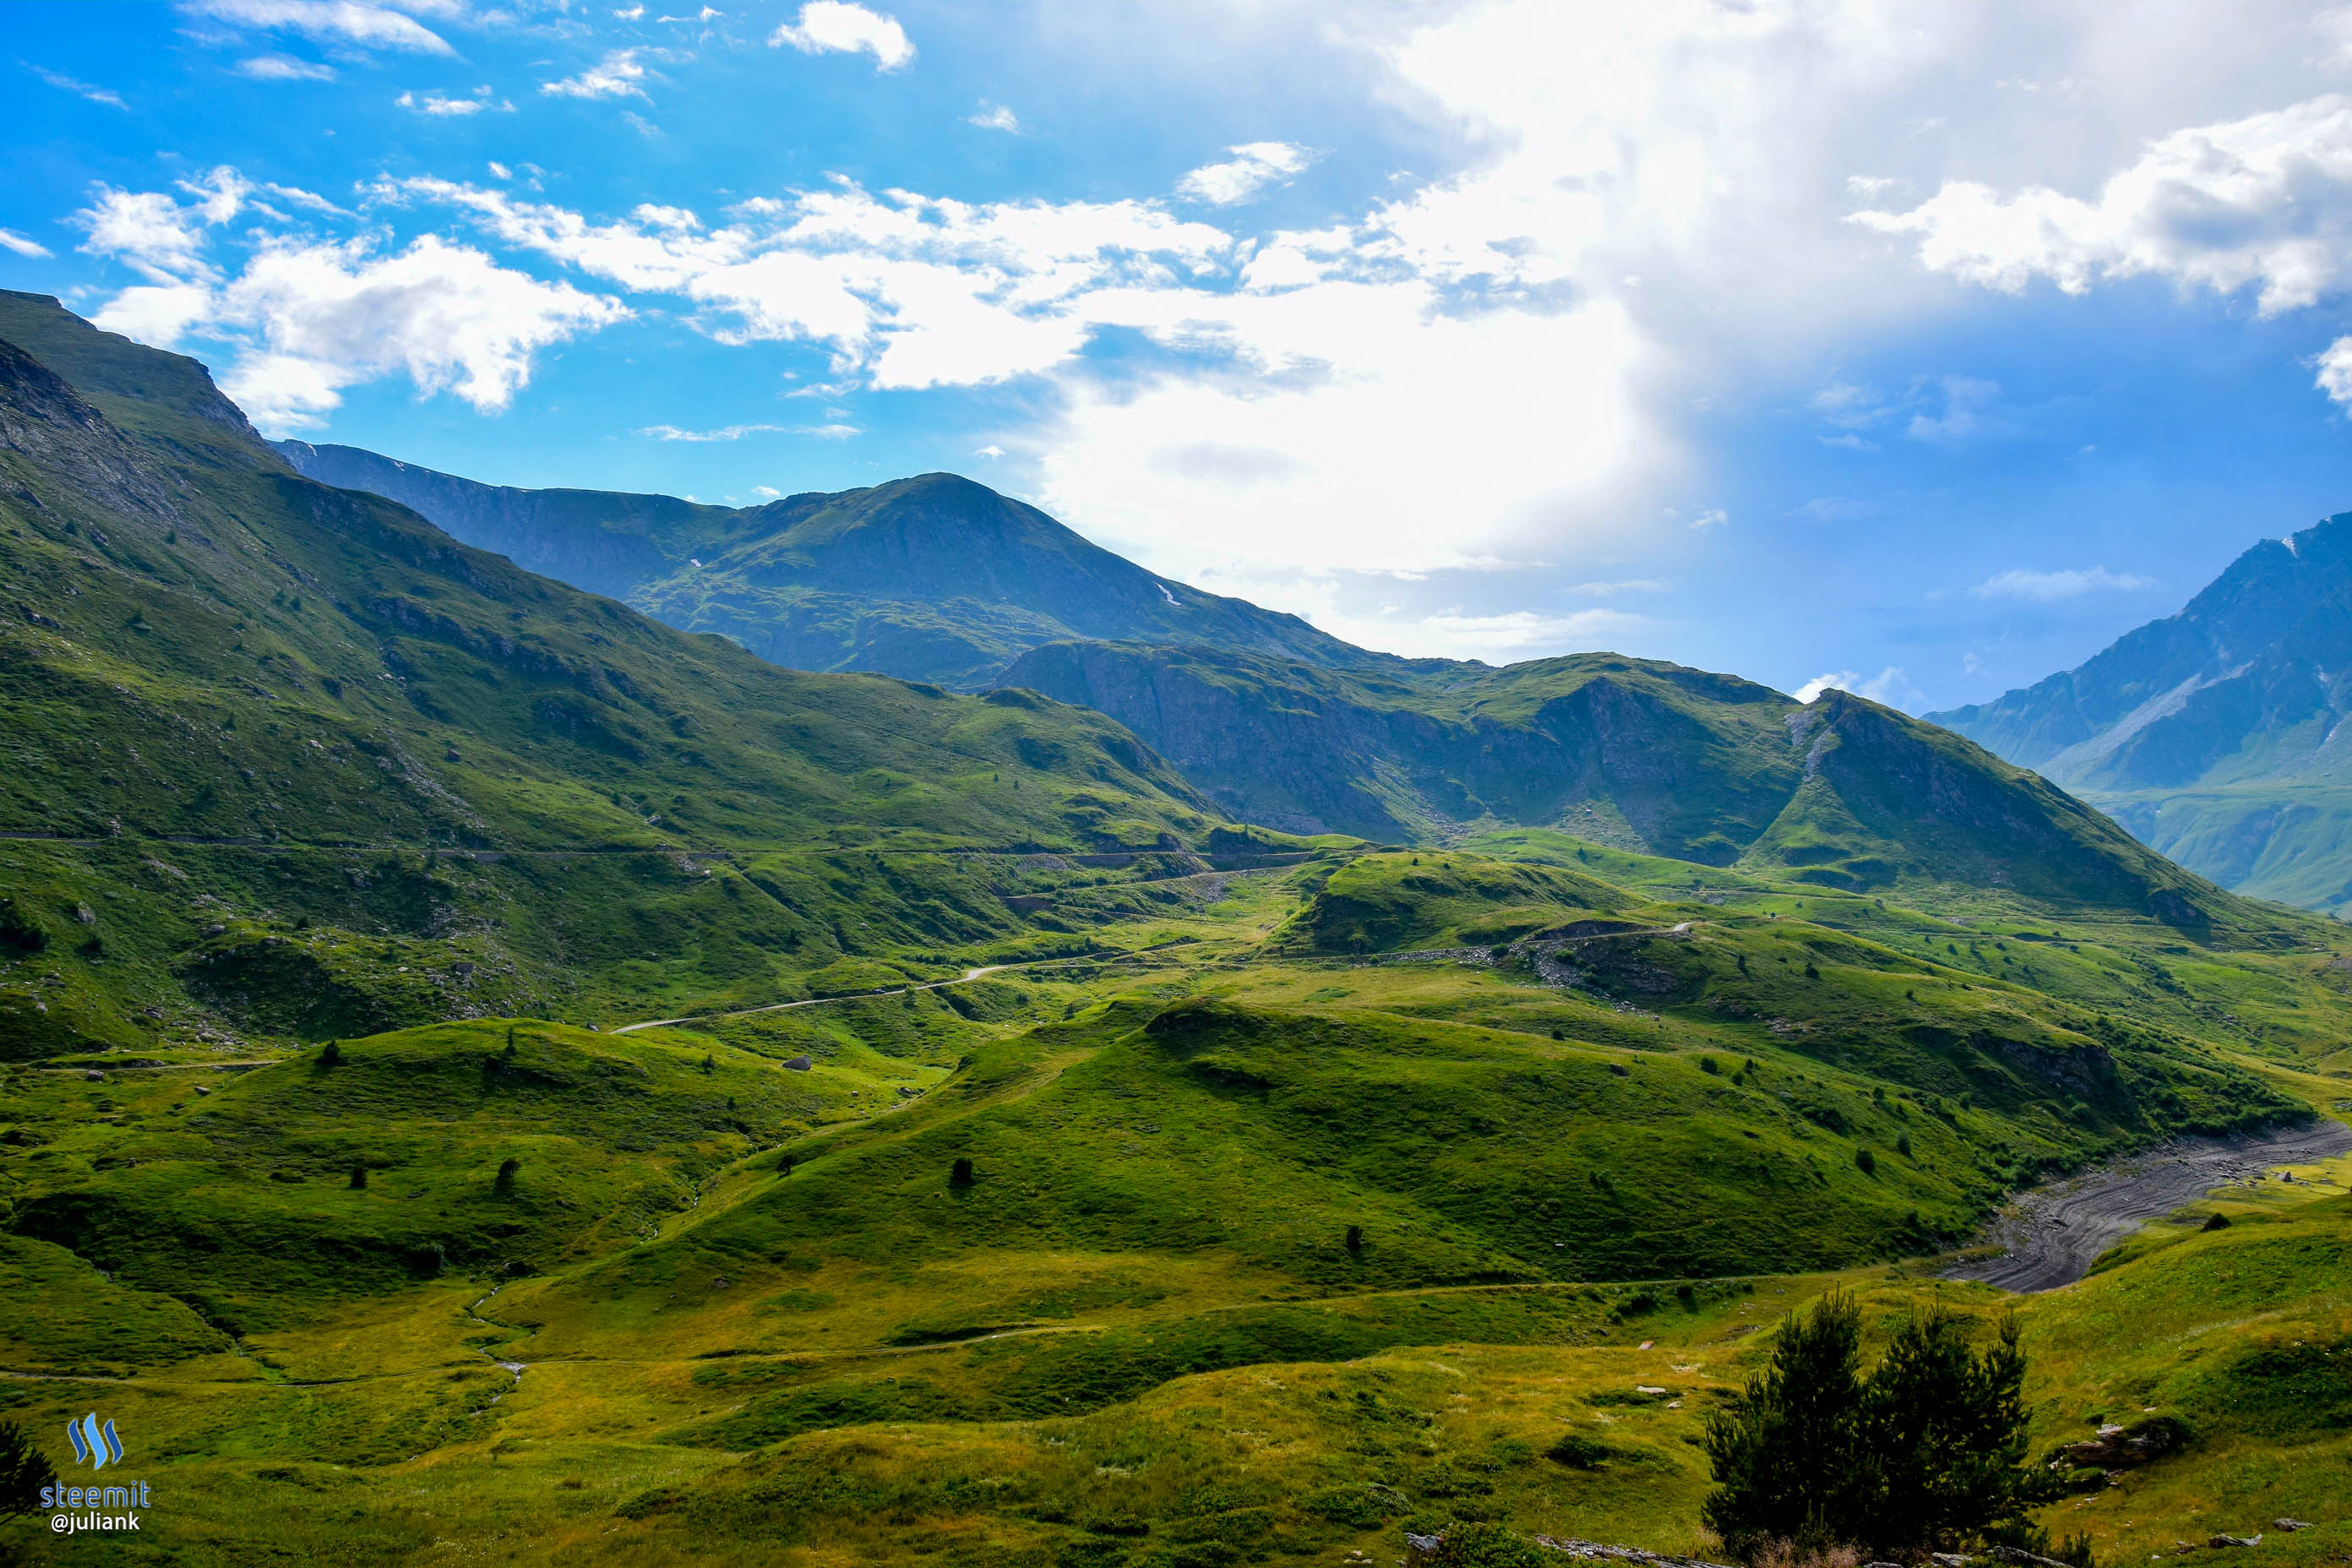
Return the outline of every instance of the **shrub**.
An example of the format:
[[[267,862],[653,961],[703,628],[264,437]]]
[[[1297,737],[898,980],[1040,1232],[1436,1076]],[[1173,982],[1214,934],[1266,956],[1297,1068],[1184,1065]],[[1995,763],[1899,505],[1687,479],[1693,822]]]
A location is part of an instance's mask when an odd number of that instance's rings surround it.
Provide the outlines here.
[[[1709,1415],[1705,1440],[1717,1486],[1702,1505],[1702,1518],[1736,1551],[1756,1559],[1780,1542],[1804,1554],[1843,1542],[1859,1542],[1881,1554],[1917,1552],[2031,1530],[2025,1510],[2044,1500],[2044,1478],[2024,1468],[2027,1418],[2021,1394],[2025,1366],[2014,1320],[2003,1321],[1995,1344],[1980,1354],[1969,1348],[1966,1321],[1936,1307],[1900,1324],[1880,1364],[1864,1377],[1859,1367],[1860,1312],[1851,1297],[1832,1292],[1806,1318],[1785,1319],[1769,1367],[1751,1380],[1727,1410]]]
[[[52,1463],[16,1422],[0,1422],[0,1520],[31,1512],[38,1507],[41,1489],[55,1483],[57,1478]]]
[[[1874,1173],[1876,1161],[1874,1152],[1866,1147],[1856,1148],[1853,1163],[1865,1173]]]
[[[1347,1250],[1352,1255],[1360,1254],[1363,1247],[1363,1234],[1361,1226],[1358,1225],[1351,1225],[1347,1227],[1344,1241]]]
[[[950,1177],[950,1185],[955,1187],[970,1187],[974,1184],[975,1177],[972,1163],[969,1157],[958,1157],[952,1163]]]
[[[331,1067],[340,1065],[342,1059],[339,1040],[330,1039],[321,1050],[320,1060],[322,1066]]]
[[[1591,1470],[1604,1464],[1612,1457],[1612,1451],[1602,1443],[1571,1433],[1562,1436],[1546,1451],[1546,1458],[1567,1468],[1581,1470]]]
[[[1436,1551],[1422,1560],[1432,1568],[1544,1568],[1557,1561],[1556,1556],[1515,1535],[1498,1524],[1485,1522],[1454,1522],[1444,1531]]]
[[[352,1169],[349,1180],[349,1186],[352,1189],[364,1189],[367,1185],[367,1169],[363,1164],[355,1166]]]
[[[1720,1074],[1721,1068],[1716,1058],[1711,1056],[1701,1056],[1699,1063],[1701,1069],[1704,1073],[1710,1075]]]

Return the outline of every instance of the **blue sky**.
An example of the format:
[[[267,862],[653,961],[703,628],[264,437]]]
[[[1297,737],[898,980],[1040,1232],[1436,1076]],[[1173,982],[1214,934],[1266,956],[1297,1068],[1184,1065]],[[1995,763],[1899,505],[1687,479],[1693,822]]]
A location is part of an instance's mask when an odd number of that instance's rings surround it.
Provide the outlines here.
[[[271,433],[347,442],[494,482],[658,490],[740,502],[940,468],[972,474],[1169,574],[1288,609],[1371,647],[1505,660],[1601,647],[1738,671],[1793,690],[1826,678],[1919,711],[1982,699],[2079,661],[2124,629],[2175,609],[2246,545],[2352,506],[2352,19],[2328,5],[1722,0],[964,5],[477,5],[467,1],[194,0],[181,5],[12,5],[0,286],[54,293],[115,330],[200,356]]]

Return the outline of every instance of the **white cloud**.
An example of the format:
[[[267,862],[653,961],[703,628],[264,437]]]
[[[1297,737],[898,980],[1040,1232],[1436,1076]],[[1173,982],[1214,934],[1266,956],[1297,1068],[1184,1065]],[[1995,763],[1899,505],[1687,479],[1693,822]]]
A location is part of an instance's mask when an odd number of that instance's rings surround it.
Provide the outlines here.
[[[486,414],[504,409],[528,380],[538,351],[627,317],[621,302],[500,267],[481,251],[425,234],[395,251],[380,251],[378,237],[367,234],[339,243],[259,233],[241,270],[227,274],[208,256],[209,231],[251,211],[257,188],[330,205],[291,187],[257,187],[230,168],[180,186],[193,199],[184,205],[164,193],[130,193],[101,186],[76,221],[90,234],[85,250],[122,258],[151,279],[148,286],[125,289],[92,318],[102,326],[166,345],[193,331],[232,344],[236,354],[221,384],[263,430],[274,434],[316,426],[350,385],[404,372],[424,395],[448,391]]]
[[[649,100],[641,84],[648,73],[637,58],[642,51],[631,48],[608,52],[600,62],[571,77],[541,84],[541,94],[586,100],[598,100],[634,97]]]
[[[771,424],[744,424],[704,431],[694,431],[669,425],[659,425],[637,430],[635,434],[665,441],[695,443],[735,441],[749,434],[783,431],[785,426]]]
[[[2007,597],[2044,604],[2059,602],[2098,591],[2132,592],[2154,586],[2153,579],[2134,574],[2111,573],[2102,565],[2085,569],[2041,572],[2014,568],[1992,575],[1972,591],[1979,597]]]
[[[26,236],[6,228],[0,228],[0,247],[21,256],[33,258],[48,258],[53,253],[44,246]]]
[[[120,109],[128,108],[123,99],[113,90],[81,81],[74,78],[33,65],[31,69],[51,87],[74,93],[91,101]]]
[[[636,21],[643,17],[646,8],[644,5],[640,4],[623,8],[614,8],[611,14],[617,19],[625,21]]]
[[[975,450],[973,456],[992,459],[1002,458],[1005,454],[1004,449],[1000,446],[990,444]]]
[[[282,54],[271,53],[241,59],[232,68],[238,74],[258,80],[289,81],[305,80],[330,81],[336,79],[337,74],[333,68],[325,64],[306,61]]]
[[[866,53],[875,57],[877,71],[896,71],[912,61],[917,50],[895,18],[845,0],[813,0],[801,7],[796,23],[779,26],[768,40],[771,47],[789,46],[811,55],[827,52]]]
[[[1481,615],[1454,607],[1421,616],[1349,617],[1323,612],[1307,616],[1321,629],[1362,646],[1413,658],[1450,658],[1509,662],[1604,648],[1651,626],[1646,619],[1620,611],[1594,609],[1562,616],[1527,610]]]
[[[431,117],[467,117],[488,110],[514,112],[511,101],[493,100],[490,88],[481,87],[469,98],[452,99],[435,89],[421,94],[404,90],[395,101],[397,106]]]
[[[2107,178],[2091,201],[2032,184],[2005,197],[1985,183],[1954,180],[1909,212],[1865,211],[1853,221],[1889,234],[1916,237],[1922,264],[1966,281],[2012,293],[2042,276],[2069,294],[2085,293],[2098,279],[2153,275],[2228,294],[2252,287],[2263,315],[2305,306],[2343,287],[2352,265],[2352,99],[2330,93],[2272,111],[2177,131],[2150,143],[2137,161]]]
[[[445,39],[399,10],[347,0],[183,0],[183,9],[195,15],[259,29],[282,29],[321,41],[435,55],[451,55],[455,52]]]
[[[782,493],[776,488],[765,485],[753,486],[753,494],[770,500],[779,499]]]
[[[425,235],[397,253],[375,257],[363,238],[341,245],[267,244],[217,295],[216,321],[250,331],[266,351],[239,362],[222,384],[264,428],[306,426],[334,404],[321,398],[349,384],[404,371],[424,395],[447,390],[484,413],[501,411],[528,380],[535,352],[627,315],[620,303],[499,267],[482,253]]]
[[[120,258],[155,283],[176,282],[183,275],[209,273],[211,268],[205,258],[206,216],[201,208],[184,207],[165,192],[135,193],[101,185],[96,188],[92,205],[76,214],[71,221],[88,231],[89,237],[79,248],[88,254]]]
[[[1706,530],[1726,525],[1730,520],[1727,511],[1720,508],[1704,510],[1687,525],[1693,530]]]
[[[705,443],[735,441],[748,435],[762,433],[782,433],[825,440],[844,440],[863,433],[858,427],[840,422],[822,425],[792,426],[772,424],[744,424],[701,431],[690,430],[669,425],[659,425],[637,430],[637,435],[668,442]]]
[[[2352,407],[2352,337],[2338,337],[2311,362],[2316,372],[2315,385],[2340,406]]]
[[[981,128],[1019,134],[1022,129],[1015,112],[1004,105],[992,104],[983,100],[980,110],[967,119],[967,123]]]
[[[1221,205],[1238,204],[1251,199],[1305,169],[1315,158],[1307,149],[1281,142],[1260,142],[1230,147],[1231,161],[1201,166],[1185,174],[1177,184],[1177,193],[1196,201]]]
[[[1630,593],[1654,593],[1669,591],[1674,584],[1663,579],[1633,579],[1618,581],[1598,581],[1576,584],[1568,591],[1591,597],[1612,597]]]
[[[1826,672],[1803,684],[1792,694],[1799,702],[1810,704],[1829,689],[1843,690],[1877,703],[1908,710],[1915,710],[1925,701],[1925,694],[1908,679],[1903,667],[1888,666],[1876,677],[1866,680],[1853,670]]]

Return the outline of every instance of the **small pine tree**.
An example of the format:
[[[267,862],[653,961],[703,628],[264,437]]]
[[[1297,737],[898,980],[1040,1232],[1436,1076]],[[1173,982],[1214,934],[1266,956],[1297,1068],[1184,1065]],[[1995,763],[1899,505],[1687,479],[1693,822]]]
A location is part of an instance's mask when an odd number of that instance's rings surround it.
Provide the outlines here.
[[[1347,1227],[1343,1243],[1350,1255],[1360,1255],[1364,1243],[1363,1232],[1360,1225],[1351,1225]]]
[[[1768,1541],[1780,1540],[1817,1546],[1844,1540],[1850,1522],[1861,1514],[1872,1478],[1859,1441],[1861,1313],[1857,1303],[1844,1292],[1833,1292],[1821,1300],[1808,1318],[1792,1313],[1782,1321],[1770,1363],[1725,1410],[1710,1413],[1703,1439],[1718,1486],[1702,1504],[1702,1519],[1736,1552],[1746,1555]]]
[[[349,1180],[349,1186],[352,1189],[364,1189],[367,1185],[367,1168],[362,1164],[352,1167]]]
[[[340,1065],[342,1059],[339,1040],[330,1039],[323,1047],[320,1059],[322,1065],[329,1067]]]
[[[707,1054],[700,1063],[701,1071],[706,1075],[714,1074],[716,1067],[715,1056]]]
[[[41,1489],[56,1484],[57,1478],[53,1464],[16,1422],[0,1422],[0,1520],[32,1512],[40,1506]]]
[[[958,1157],[952,1163],[950,1177],[950,1185],[955,1187],[970,1187],[974,1184],[975,1177],[972,1163],[969,1157]]]
[[[1855,1149],[1854,1162],[1857,1167],[1865,1173],[1874,1173],[1875,1166],[1875,1158],[1872,1151],[1865,1147]]]

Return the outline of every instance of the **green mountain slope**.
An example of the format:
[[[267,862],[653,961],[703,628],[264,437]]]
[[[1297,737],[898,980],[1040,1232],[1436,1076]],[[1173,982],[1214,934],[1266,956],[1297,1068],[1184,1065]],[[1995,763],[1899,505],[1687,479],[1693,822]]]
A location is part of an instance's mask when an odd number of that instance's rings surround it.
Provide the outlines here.
[[[2149,852],[2104,816],[1951,733],[1836,690],[1808,706],[1755,683],[1651,661],[1590,654],[1493,668],[1465,665],[1376,675],[1196,647],[1055,643],[1025,654],[1004,679],[1121,720],[1233,815],[1304,833],[1335,828],[1377,838],[1429,844],[1468,827],[1555,826],[1628,849],[1853,889],[1928,882],[2009,889],[2050,900],[2118,905],[2191,925],[2221,913],[2227,895]]]
[[[2251,549],[2178,614],[2132,631],[2081,667],[1988,702],[1930,718],[2050,778],[2111,813],[2162,852],[2227,887],[2329,911],[2352,907],[2352,752],[2337,736],[2352,703],[2352,513]]]
[[[684,630],[721,633],[776,664],[817,670],[868,670],[977,690],[1025,648],[1070,637],[1208,643],[1330,664],[1384,662],[1297,619],[1159,577],[1090,542],[1041,511],[958,476],[934,473],[840,494],[803,493],[750,510],[709,507],[660,496],[489,486],[397,462],[358,448],[284,441],[278,447],[300,472],[328,483],[382,495],[410,507],[465,542],[507,555],[527,568],[627,602]]]
[[[0,1055],[72,1048],[77,1038],[129,1044],[226,1019],[239,1030],[317,1035],[484,1011],[593,1009],[620,994],[793,993],[851,954],[1013,939],[1035,928],[1003,901],[1063,876],[1039,852],[1172,850],[1211,826],[1184,783],[1111,721],[1016,692],[986,702],[873,676],[802,676],[467,549],[398,505],[304,479],[283,466],[194,363],[96,331],[47,300],[7,295],[0,310],[0,700],[10,743],[0,756],[6,975],[0,979]]]

